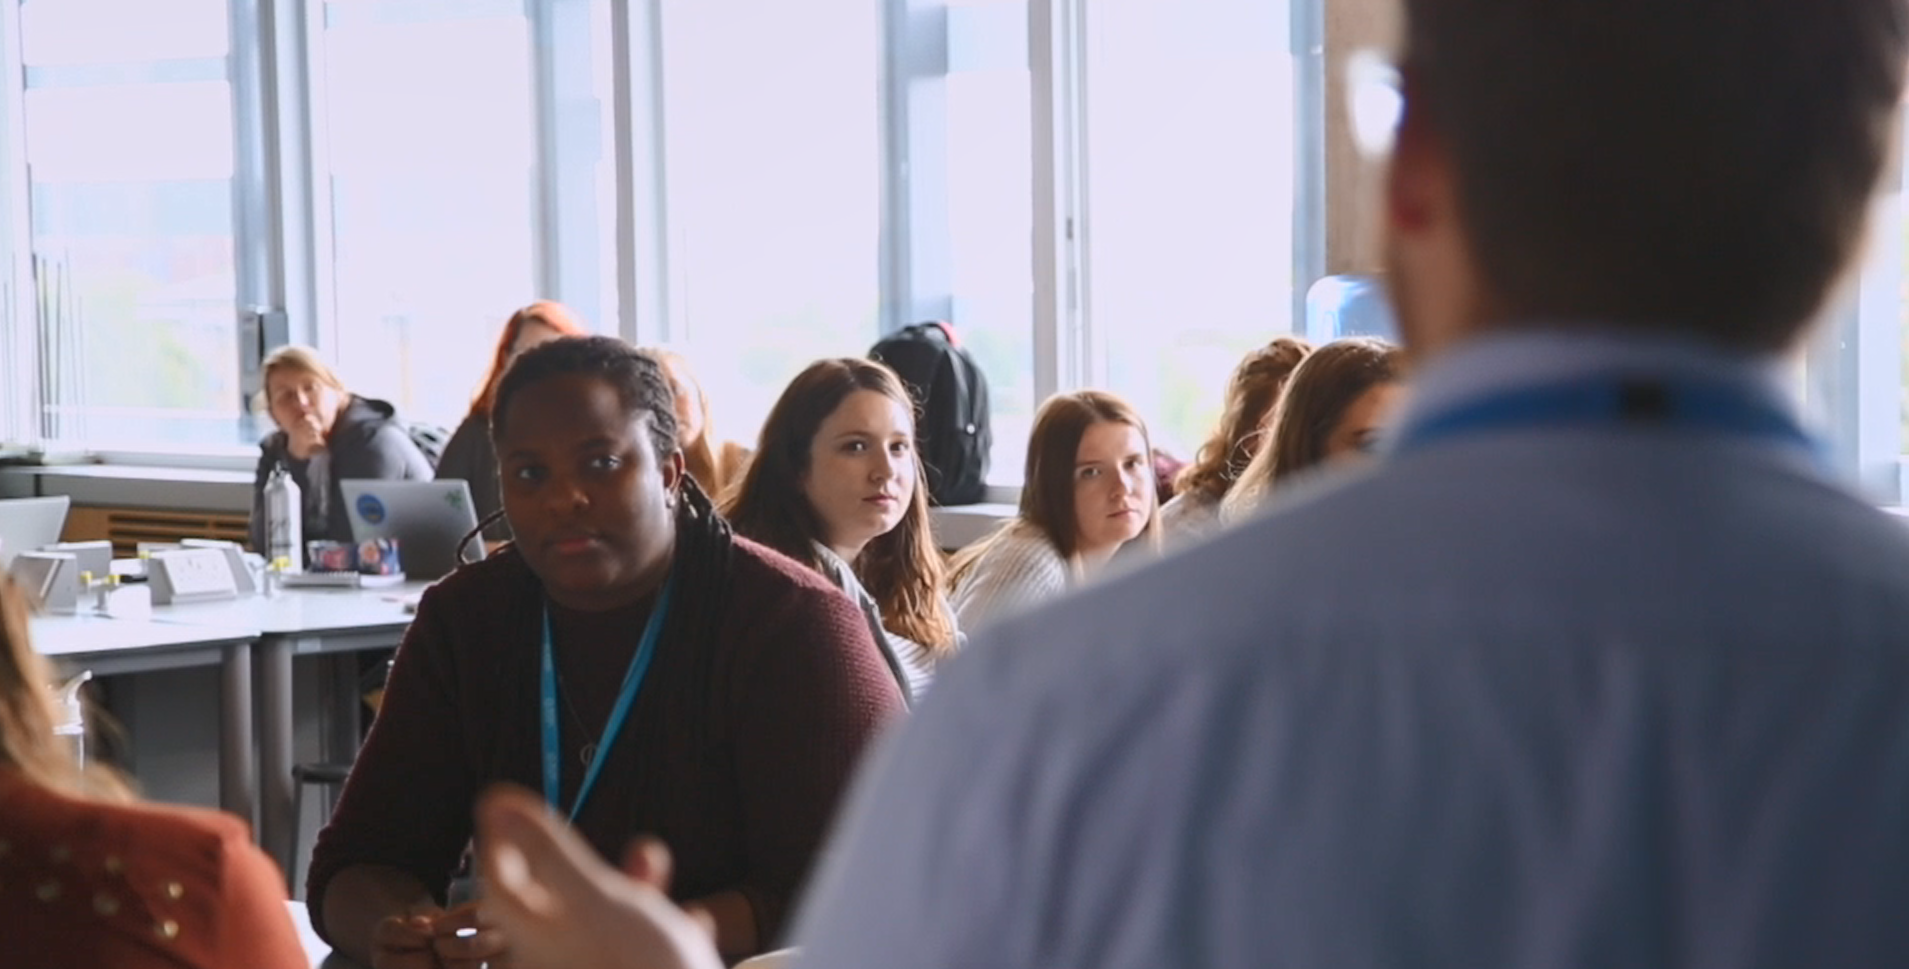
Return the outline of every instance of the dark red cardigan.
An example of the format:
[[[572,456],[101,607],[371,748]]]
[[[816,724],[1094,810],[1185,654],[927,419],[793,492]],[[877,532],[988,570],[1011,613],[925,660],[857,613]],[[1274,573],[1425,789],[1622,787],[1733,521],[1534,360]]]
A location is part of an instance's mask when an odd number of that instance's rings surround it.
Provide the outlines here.
[[[763,944],[776,941],[859,755],[885,721],[903,709],[902,699],[857,607],[819,575],[759,545],[738,538],[730,560],[727,602],[714,642],[678,642],[664,636],[638,700],[575,827],[614,865],[632,836],[660,836],[674,855],[673,895],[681,900],[735,888],[749,897]],[[322,930],[325,886],[343,868],[357,864],[389,865],[412,872],[441,897],[472,831],[472,801],[488,783],[502,780],[541,790],[539,643],[544,598],[539,580],[512,548],[454,574],[426,593],[398,654],[382,706],[331,821],[318,838],[307,883],[314,924]],[[567,808],[581,779],[580,748],[603,727],[652,602],[595,615],[552,608],[556,663],[563,687],[563,799]]]

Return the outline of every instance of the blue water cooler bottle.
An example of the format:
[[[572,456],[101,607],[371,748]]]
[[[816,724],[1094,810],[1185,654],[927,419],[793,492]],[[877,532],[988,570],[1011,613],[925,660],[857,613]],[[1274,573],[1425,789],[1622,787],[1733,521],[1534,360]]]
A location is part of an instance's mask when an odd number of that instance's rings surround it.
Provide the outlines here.
[[[1378,337],[1395,343],[1399,340],[1395,317],[1385,291],[1383,279],[1375,275],[1346,274],[1322,277],[1309,288],[1306,299],[1305,337],[1317,345],[1342,337],[1359,336]]]

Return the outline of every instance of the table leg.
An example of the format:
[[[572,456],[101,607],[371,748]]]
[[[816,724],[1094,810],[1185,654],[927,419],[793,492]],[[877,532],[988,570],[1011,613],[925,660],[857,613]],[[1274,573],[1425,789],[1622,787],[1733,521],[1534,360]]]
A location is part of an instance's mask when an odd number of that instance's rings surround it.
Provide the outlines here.
[[[329,762],[352,763],[360,744],[360,708],[363,702],[359,692],[358,652],[341,652],[327,656],[331,683],[325,711],[326,733],[324,757]]]
[[[220,766],[220,801],[222,809],[237,815],[251,825],[257,824],[259,794],[252,748],[254,714],[252,672],[252,643],[237,643],[223,647],[221,667]]]
[[[268,635],[260,640],[258,652],[260,767],[260,845],[279,865],[282,872],[291,872],[296,819],[293,815],[294,783],[291,773],[293,762],[293,711],[292,678],[293,644],[288,637]]]

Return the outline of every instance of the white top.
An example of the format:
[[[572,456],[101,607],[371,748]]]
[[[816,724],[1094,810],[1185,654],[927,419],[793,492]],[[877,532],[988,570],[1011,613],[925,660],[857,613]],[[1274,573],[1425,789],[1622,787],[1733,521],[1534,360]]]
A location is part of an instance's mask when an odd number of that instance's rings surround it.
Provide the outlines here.
[[[879,605],[862,584],[849,563],[827,546],[815,541],[813,546],[823,567],[823,573],[859,605],[868,621],[873,640],[881,645],[884,657],[911,703],[919,698],[933,680],[936,660],[927,647],[901,634],[889,631],[884,625]]]
[[[1337,487],[1275,498],[1268,512],[1186,553],[996,627],[942,672],[936,693],[885,741],[852,797],[797,931],[807,965],[843,969],[971,967],[1350,966],[1741,969],[1898,964],[1909,947],[1909,691],[1909,531],[1824,477],[1800,449],[1685,425],[1654,429],[1614,424],[1499,429],[1446,438],[1340,478]],[[1450,353],[1423,370],[1406,421],[1494,388],[1626,364],[1759,384],[1757,367],[1700,351],[1587,338],[1512,337]]]
[[[1202,489],[1191,489],[1175,496],[1162,507],[1160,514],[1165,540],[1170,547],[1184,547],[1218,532],[1223,524],[1220,515],[1221,499]]]
[[[1010,524],[1006,532],[996,537],[954,588],[950,596],[957,623],[963,629],[974,630],[989,622],[1056,598],[1067,589],[1073,579],[1073,568],[1043,536]]]

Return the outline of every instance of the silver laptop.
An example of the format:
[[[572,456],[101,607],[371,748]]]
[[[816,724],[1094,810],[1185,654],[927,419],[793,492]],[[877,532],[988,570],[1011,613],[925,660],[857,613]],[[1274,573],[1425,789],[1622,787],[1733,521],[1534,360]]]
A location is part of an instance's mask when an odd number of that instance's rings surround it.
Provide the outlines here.
[[[427,481],[409,480],[346,480],[340,481],[341,494],[347,506],[354,543],[381,538],[397,538],[400,563],[407,578],[429,580],[441,577],[456,568],[458,545],[478,525],[467,482],[455,479]]]
[[[15,556],[22,552],[32,551],[59,541],[71,502],[68,496],[0,499],[0,568],[9,568]]]

